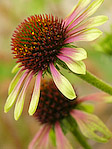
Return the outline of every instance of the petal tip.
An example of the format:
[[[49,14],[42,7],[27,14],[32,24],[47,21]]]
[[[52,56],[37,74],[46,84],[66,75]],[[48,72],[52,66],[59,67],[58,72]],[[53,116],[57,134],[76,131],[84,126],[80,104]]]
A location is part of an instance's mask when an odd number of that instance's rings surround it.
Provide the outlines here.
[[[10,108],[7,104],[7,102],[4,107],[4,113],[7,113],[10,109]]]
[[[8,110],[5,106],[4,108],[4,113],[7,113],[8,111]]]
[[[35,112],[32,108],[29,108],[28,112],[31,117]]]
[[[69,100],[73,100],[77,97],[75,93],[75,92],[76,91],[72,92],[73,93],[69,95],[68,93],[68,96],[66,96]]]

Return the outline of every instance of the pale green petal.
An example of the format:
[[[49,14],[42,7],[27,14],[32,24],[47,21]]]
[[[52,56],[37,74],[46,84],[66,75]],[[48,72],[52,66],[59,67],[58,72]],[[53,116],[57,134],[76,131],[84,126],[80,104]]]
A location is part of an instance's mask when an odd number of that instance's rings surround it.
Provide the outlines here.
[[[93,0],[79,0],[78,4],[77,5],[78,7],[79,5],[84,8],[85,7]]]
[[[18,120],[23,110],[24,102],[27,90],[28,87],[32,79],[33,75],[31,72],[30,74],[25,81],[24,85],[19,95],[15,106],[14,115],[15,120]]]
[[[74,72],[75,73],[82,74],[86,74],[86,67],[84,63],[85,62],[79,61],[73,61],[69,63],[66,63],[70,70]]]
[[[25,80],[26,77],[28,73],[26,72],[25,72],[18,82],[13,90],[8,97],[5,104],[4,108],[4,112],[8,112],[13,105],[19,93],[24,80]]]
[[[81,31],[82,30],[90,28],[93,28],[101,25],[105,23],[108,19],[108,17],[106,16],[100,15],[102,16],[99,16],[93,17],[89,19],[84,23],[76,27],[76,28],[71,31],[70,30],[70,35],[72,35],[76,33]]]
[[[87,58],[87,52],[82,48],[76,48],[76,52],[72,55],[70,57],[75,61],[79,61]]]
[[[11,72],[14,73],[15,73],[19,70],[19,66],[22,64],[19,63],[17,64],[16,64],[13,68]]]
[[[92,114],[89,114],[85,112],[82,112],[78,110],[73,110],[71,113],[71,114],[75,119],[78,124],[79,127],[84,136],[86,136],[86,137],[94,140],[100,142],[108,142],[111,137],[112,139],[112,134],[102,121],[96,116]]]
[[[72,99],[76,98],[76,95],[72,86],[68,80],[62,75],[58,72],[58,71],[54,66],[52,63],[50,66],[50,68],[52,75],[54,81],[57,87],[62,93],[62,94],[68,98],[68,99]]]
[[[24,102],[25,98],[25,94],[23,92],[23,90],[22,90],[18,97],[17,101],[15,106],[14,115],[15,120],[18,120],[23,110]]]
[[[33,115],[35,112],[39,101],[40,93],[40,88],[41,82],[42,72],[39,72],[36,78],[35,85],[33,93],[30,104],[29,111],[28,110],[29,114],[29,115]]]
[[[73,60],[76,61],[80,61],[87,58],[87,52],[82,48],[72,48],[66,47],[62,49],[61,53],[65,56],[69,57]]]
[[[77,40],[84,41],[92,41],[96,39],[101,35],[102,35],[102,33],[99,29],[95,28],[91,28],[93,29],[88,29],[78,35],[77,34],[77,38],[76,36]],[[79,40],[78,38],[79,36]]]
[[[20,69],[11,82],[9,86],[8,93],[9,94],[10,94],[16,85],[20,78],[22,74],[22,69]]]
[[[90,18],[84,25],[86,26],[87,23],[87,27],[91,28],[99,26],[105,23],[108,19],[108,17],[106,16],[100,15],[102,16],[98,16]]]
[[[14,89],[8,97],[4,107],[4,112],[6,113],[10,110],[14,103],[19,93],[19,89],[18,92],[15,90]]]
[[[91,4],[85,11],[87,15],[87,16],[91,16],[92,14],[96,12],[96,11],[100,6],[103,2],[105,0],[96,0],[91,3]]]

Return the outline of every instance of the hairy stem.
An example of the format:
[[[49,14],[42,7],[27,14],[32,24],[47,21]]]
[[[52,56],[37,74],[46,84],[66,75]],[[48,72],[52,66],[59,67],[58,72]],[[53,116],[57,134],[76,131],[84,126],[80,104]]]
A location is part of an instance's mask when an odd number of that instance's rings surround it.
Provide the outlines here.
[[[82,74],[78,74],[74,73],[75,75],[87,82],[93,86],[111,95],[112,95],[112,86],[103,81],[95,76],[89,72],[87,71],[85,75]],[[72,70],[71,72],[73,73]]]

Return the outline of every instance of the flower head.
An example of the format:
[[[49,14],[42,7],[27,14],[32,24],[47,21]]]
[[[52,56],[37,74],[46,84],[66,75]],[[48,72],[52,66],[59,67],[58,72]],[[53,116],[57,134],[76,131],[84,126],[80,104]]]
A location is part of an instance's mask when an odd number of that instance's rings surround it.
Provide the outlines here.
[[[83,102],[87,100],[94,101],[98,101],[103,100],[104,97],[106,97],[105,95],[100,93],[95,95],[91,95],[87,97],[77,98],[73,100],[69,100],[67,99],[65,100],[66,96],[65,98],[57,89],[55,85],[52,81],[48,82],[44,82],[42,85],[39,103],[35,113],[34,116],[40,123],[41,124],[41,128],[29,145],[29,149],[38,148],[47,148],[49,146],[50,138],[54,141],[57,148],[62,149],[68,149],[68,148],[72,149],[72,145],[69,142],[66,137],[66,132],[70,132],[77,138],[79,129],[80,129],[83,135],[88,138],[93,139],[100,142],[107,142],[112,136],[111,132],[108,129],[98,117],[94,115],[89,113],[91,108],[90,106],[86,105]],[[100,135],[97,133],[99,131]]]
[[[15,119],[18,119],[22,111],[24,103],[27,88],[31,81],[34,76],[36,79],[34,89],[31,102],[29,109],[29,115],[33,115],[35,111],[38,104],[40,94],[40,90],[41,78],[44,74],[48,73],[52,75],[54,81],[57,87],[63,95],[69,99],[75,99],[76,95],[72,86],[68,80],[60,73],[60,66],[65,67],[63,68],[68,68],[75,73],[81,74],[85,74],[86,72],[85,64],[81,60],[86,59],[87,55],[86,51],[82,48],[78,48],[72,44],[76,41],[92,41],[98,37],[103,33],[99,29],[94,28],[108,21],[106,16],[99,16],[87,19],[90,16],[96,11],[98,7],[102,4],[103,0],[96,0],[88,6],[91,0],[79,0],[78,4],[75,7],[68,17],[64,19],[60,19],[51,15],[37,15],[29,17],[22,22],[15,30],[12,39],[12,50],[14,55],[14,59],[17,59],[18,66],[21,67],[17,74],[12,81],[9,88],[9,95],[5,105],[5,111],[7,113],[17,99],[15,110]]]

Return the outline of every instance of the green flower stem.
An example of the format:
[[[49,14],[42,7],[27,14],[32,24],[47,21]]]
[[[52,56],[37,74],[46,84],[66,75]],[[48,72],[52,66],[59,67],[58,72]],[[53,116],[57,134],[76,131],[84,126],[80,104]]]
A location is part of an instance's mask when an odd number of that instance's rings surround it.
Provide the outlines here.
[[[81,74],[78,74],[74,73],[75,75],[87,82],[97,88],[105,92],[106,93],[110,94],[111,96],[112,94],[112,86],[111,86],[105,82],[95,76],[89,72],[87,71],[85,75]],[[71,72],[73,73],[72,70]]]
[[[72,134],[76,134],[74,135],[77,140],[84,149],[91,149],[91,147],[87,142],[85,138],[80,132],[76,126],[73,130],[72,128],[72,132],[71,130]]]
[[[91,147],[88,143],[85,137],[83,136],[78,128],[78,127],[75,121],[72,117],[68,117],[68,119],[67,117],[65,121],[65,118],[62,123],[63,127],[64,125],[66,130],[66,127],[75,137],[80,144],[84,149],[91,149]],[[64,127],[63,128],[64,130]]]

